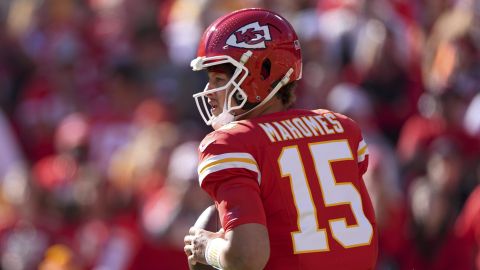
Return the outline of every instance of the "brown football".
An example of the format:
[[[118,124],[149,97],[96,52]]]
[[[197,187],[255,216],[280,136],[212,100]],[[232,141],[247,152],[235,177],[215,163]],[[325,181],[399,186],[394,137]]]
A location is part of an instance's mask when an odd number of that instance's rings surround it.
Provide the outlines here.
[[[210,231],[217,232],[220,228],[220,223],[217,209],[216,209],[215,205],[211,205],[204,210],[197,219],[193,227],[204,229]]]
[[[220,229],[220,225],[218,213],[216,208],[215,205],[211,205],[204,210],[197,219],[193,227],[204,229],[210,231],[216,232]],[[216,269],[211,266],[198,263],[195,265],[189,265],[190,270],[214,270]]]

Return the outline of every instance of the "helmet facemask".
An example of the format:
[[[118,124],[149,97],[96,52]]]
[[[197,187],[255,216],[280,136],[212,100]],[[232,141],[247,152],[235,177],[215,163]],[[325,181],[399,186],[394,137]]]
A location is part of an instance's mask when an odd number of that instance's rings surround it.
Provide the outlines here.
[[[194,95],[199,112],[207,125],[212,125],[214,129],[231,121],[258,116],[263,113],[257,109],[267,105],[282,87],[290,82],[301,78],[302,68],[301,47],[294,29],[282,16],[267,10],[255,8],[237,10],[219,18],[206,29],[199,43],[197,54],[199,57],[192,61],[191,65],[194,71],[228,63],[234,67],[233,75],[226,85],[213,89],[209,89],[212,85],[207,85],[203,92]],[[216,107],[212,111],[209,105],[207,96],[218,91],[225,91],[226,96],[223,111]],[[212,113],[220,114],[216,116]]]
[[[234,111],[244,108],[247,103],[248,95],[241,87],[243,82],[249,74],[248,69],[244,65],[252,55],[252,51],[247,51],[242,56],[239,62],[226,55],[210,57],[198,57],[191,62],[191,66],[194,71],[202,70],[211,67],[228,63],[234,66],[235,70],[229,81],[223,86],[212,89],[209,89],[208,83],[203,91],[193,95],[200,114],[207,125],[211,125],[215,130],[247,114],[256,108],[262,106],[267,102],[277,93],[280,88],[288,83],[294,70],[291,67],[265,98],[258,103],[252,108],[239,114],[235,114]],[[211,113],[207,95],[214,93],[219,91],[227,91],[224,102],[223,112],[216,116]]]
[[[210,90],[208,82],[203,91],[193,95],[200,114],[207,125],[211,125],[215,130],[235,119],[235,115],[234,111],[241,109],[247,103],[247,94],[241,87],[241,85],[248,75],[249,71],[244,65],[251,55],[251,51],[247,51],[241,58],[239,62],[229,56],[226,55],[210,57],[198,57],[191,62],[191,66],[194,71],[203,70],[207,68],[224,64],[232,64],[235,68],[234,72],[229,81],[224,85]],[[225,98],[223,105],[222,112],[216,116],[211,112],[211,107],[208,103],[208,95],[220,91],[226,91]]]

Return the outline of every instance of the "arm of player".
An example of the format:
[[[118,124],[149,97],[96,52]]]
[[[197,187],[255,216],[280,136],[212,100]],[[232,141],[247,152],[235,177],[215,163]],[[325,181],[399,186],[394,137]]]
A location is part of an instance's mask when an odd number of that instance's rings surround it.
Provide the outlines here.
[[[225,234],[225,238],[229,243],[229,248],[224,251],[222,264],[225,269],[263,269],[267,263],[270,253],[268,233],[266,227],[260,224],[250,223],[238,226]]]
[[[208,245],[215,239],[222,242],[219,250],[219,265],[221,265],[221,269],[228,270],[234,270],[238,269],[247,270],[255,270],[264,268],[268,260],[270,252],[268,234],[266,227],[260,224],[250,223],[241,225],[227,232],[222,236],[221,232],[216,233],[193,227],[190,229],[189,234],[185,238],[185,250],[188,256],[189,264],[191,269],[212,269],[199,264],[208,264],[205,257],[205,253]]]
[[[207,265],[206,254],[207,247],[215,251],[214,254],[218,254],[216,258],[209,255],[210,261],[217,260],[222,269],[228,270],[243,269],[247,270],[252,269],[264,269],[270,255],[270,250],[268,232],[265,226],[265,215],[259,193],[258,188],[251,188],[254,186],[244,183],[249,183],[249,180],[243,179],[230,180],[228,185],[220,185],[216,191],[215,201],[220,202],[218,207],[226,232],[220,231],[216,233],[193,227],[190,229],[189,234],[185,238],[185,251],[189,257],[189,263],[194,265],[198,262]]]
[[[184,251],[188,258],[188,264],[190,270],[202,270],[215,269],[207,263],[205,256],[206,249],[210,240],[217,239],[224,239],[224,233],[223,229],[217,232],[207,231],[205,226],[198,226],[198,221],[204,219],[204,225],[210,222],[204,218],[210,219],[210,214],[204,215],[208,212],[213,213],[209,210],[209,206],[202,214],[197,221],[194,226],[190,228],[188,234],[184,238]]]
[[[193,227],[210,231],[218,231],[219,229],[218,211],[216,209],[215,205],[211,205],[205,209],[197,219]],[[190,270],[215,270],[212,266],[200,263],[192,262],[191,263],[189,259],[188,264]],[[185,244],[184,251],[189,258],[192,254],[191,249],[193,247],[190,239],[186,237],[184,243]],[[223,238],[223,235],[219,236]]]

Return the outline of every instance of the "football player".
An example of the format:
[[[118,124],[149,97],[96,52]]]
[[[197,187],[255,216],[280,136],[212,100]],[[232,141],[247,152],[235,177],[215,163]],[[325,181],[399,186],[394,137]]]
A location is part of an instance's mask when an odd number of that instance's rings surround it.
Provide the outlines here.
[[[293,88],[302,75],[302,63],[300,43],[293,28],[282,16],[264,9],[243,9],[228,14],[218,19],[206,29],[199,44],[198,57],[190,63],[194,71],[206,70],[208,74],[208,83],[203,91],[193,96],[204,121],[215,130],[206,136],[199,146],[200,161],[198,168],[200,186],[214,199],[222,228],[215,232],[192,227],[184,239],[184,249],[191,267],[203,264],[219,269],[337,269],[374,269],[377,256],[377,232],[371,202],[362,179],[368,165],[368,150],[358,125],[346,116],[325,109],[312,110],[292,109]]]

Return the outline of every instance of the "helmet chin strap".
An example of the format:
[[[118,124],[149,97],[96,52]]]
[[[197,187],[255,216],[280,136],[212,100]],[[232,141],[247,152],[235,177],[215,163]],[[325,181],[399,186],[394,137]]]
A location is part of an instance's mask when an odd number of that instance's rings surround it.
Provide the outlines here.
[[[214,130],[217,130],[223,126],[233,121],[235,118],[230,112],[227,108],[228,96],[229,95],[225,94],[224,102],[222,111],[219,115],[212,118],[212,126]]]
[[[266,98],[256,106],[253,108],[241,114],[234,116],[234,120],[236,120],[259,108],[268,102],[280,89],[290,81],[290,77],[293,72],[293,68],[290,68],[281,80],[277,84],[272,90]]]
[[[235,118],[231,113],[227,111],[223,111],[222,113],[212,119],[212,126],[214,130],[218,130],[219,129],[223,126],[235,120]]]
[[[234,116],[231,112],[227,110],[227,95],[225,95],[225,99],[223,108],[222,112],[217,116],[213,117],[211,124],[215,131],[227,124],[244,116],[254,110],[259,108],[265,104],[285,85],[289,82],[291,74],[294,72],[293,68],[290,68],[281,80],[277,84],[272,90],[266,98],[256,106],[250,110],[241,114]]]

